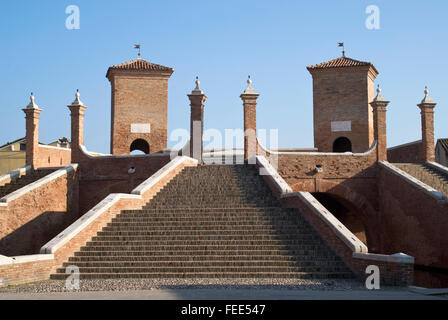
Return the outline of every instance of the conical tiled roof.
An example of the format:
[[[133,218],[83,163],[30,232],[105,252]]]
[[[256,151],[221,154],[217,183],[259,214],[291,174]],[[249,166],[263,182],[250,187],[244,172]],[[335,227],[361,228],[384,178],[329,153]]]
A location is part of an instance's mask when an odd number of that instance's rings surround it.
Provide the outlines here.
[[[346,57],[341,57],[329,61],[307,67],[308,70],[324,69],[333,68],[350,67],[367,66],[371,66],[378,74],[378,72],[372,63],[357,60]]]
[[[137,71],[148,71],[171,72],[171,73],[175,70],[172,68],[152,63],[142,59],[136,59],[134,60],[113,66],[108,69],[108,71],[106,77],[108,77],[111,70],[116,70]]]

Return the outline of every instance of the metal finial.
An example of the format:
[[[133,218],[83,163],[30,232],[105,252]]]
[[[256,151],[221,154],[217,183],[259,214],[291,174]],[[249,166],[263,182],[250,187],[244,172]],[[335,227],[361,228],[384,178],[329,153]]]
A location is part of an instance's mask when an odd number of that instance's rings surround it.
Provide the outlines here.
[[[243,93],[244,94],[257,94],[257,92],[253,89],[252,84],[252,80],[250,78],[250,74],[248,77],[247,83],[247,87]]]
[[[200,84],[200,80],[199,82],[198,76],[196,76],[196,80],[195,82],[196,86],[194,90],[193,89],[192,94],[203,94],[203,92],[200,88],[199,86]]]
[[[138,49],[138,59],[141,59],[141,50],[140,52],[141,48],[140,44],[135,44],[134,47],[136,49]]]
[[[381,94],[381,90],[379,84],[378,84],[376,92],[377,92],[377,94],[375,98],[374,99],[375,102],[384,101],[386,101],[382,95]]]
[[[80,100],[80,96],[79,89],[77,89],[76,92],[75,96],[75,100],[73,101],[71,105],[74,106],[84,106],[83,102]]]
[[[26,108],[31,109],[39,109],[39,108],[35,102],[35,98],[33,92],[31,92],[30,99],[30,103],[28,104]]]
[[[429,96],[429,91],[427,86],[425,86],[425,90],[424,91],[425,95],[424,98],[421,103],[423,104],[424,103],[434,103],[430,97]]]

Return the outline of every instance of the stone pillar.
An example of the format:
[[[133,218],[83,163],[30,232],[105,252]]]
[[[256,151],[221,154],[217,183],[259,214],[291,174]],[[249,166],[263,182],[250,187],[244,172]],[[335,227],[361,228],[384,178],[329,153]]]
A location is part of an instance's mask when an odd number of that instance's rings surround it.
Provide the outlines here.
[[[247,160],[247,159],[257,155],[257,149],[258,145],[256,137],[256,132],[257,128],[256,121],[256,111],[257,99],[259,95],[252,87],[252,82],[249,75],[247,82],[247,87],[240,97],[243,101],[244,111],[244,159]]]
[[[418,106],[421,110],[421,117],[422,139],[422,157],[425,162],[435,162],[435,155],[434,132],[434,108],[436,105],[429,97],[429,92],[426,86],[425,89],[425,97]]]
[[[377,161],[387,161],[387,148],[386,125],[386,108],[390,101],[385,100],[382,96],[380,89],[378,85],[377,95],[374,99],[370,104],[373,108],[374,128],[374,138],[377,142]]]
[[[204,104],[207,98],[207,97],[199,87],[200,82],[196,76],[196,87],[188,96],[190,100],[191,111],[190,120],[190,140],[189,145],[190,151],[190,157],[197,159],[199,162],[199,164],[202,164],[203,142],[203,116]]]
[[[76,98],[71,105],[68,106],[71,112],[71,143],[72,163],[77,163],[80,159],[80,152],[81,154],[80,146],[84,146],[83,133],[84,117],[84,113],[87,108],[82,102],[79,98],[80,96],[78,89],[76,93]]]
[[[35,103],[33,94],[31,94],[30,101],[29,105],[26,108],[22,109],[26,115],[26,165],[30,165],[34,169],[36,169],[38,164],[37,165],[39,150],[39,116],[42,111]]]

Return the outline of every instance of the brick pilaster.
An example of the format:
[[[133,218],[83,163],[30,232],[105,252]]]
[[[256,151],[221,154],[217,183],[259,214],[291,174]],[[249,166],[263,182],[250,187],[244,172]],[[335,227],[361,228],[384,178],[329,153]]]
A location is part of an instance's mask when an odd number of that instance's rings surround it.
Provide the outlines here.
[[[79,147],[84,145],[83,133],[84,131],[84,114],[87,107],[80,101],[79,96],[79,92],[77,92],[75,101],[67,107],[71,110],[71,141],[72,159],[72,163],[77,163],[79,160],[79,156],[81,151]]]
[[[189,96],[191,110],[190,117],[190,154],[189,156],[198,160],[200,164],[202,164],[203,142],[203,118],[204,104],[207,98],[207,97],[199,87],[200,82],[196,79],[196,87]]]
[[[256,124],[256,111],[257,99],[259,96],[252,87],[252,82],[249,77],[247,82],[248,86],[244,92],[240,96],[243,102],[244,112],[244,159],[246,160],[251,157],[256,155],[258,146],[256,136],[257,125]]]
[[[39,116],[42,111],[35,103],[33,94],[30,98],[30,104],[26,108],[22,109],[26,115],[26,165],[30,165],[34,169],[36,169],[37,165],[39,149]]]
[[[387,161],[387,148],[386,125],[386,108],[390,101],[384,99],[381,94],[381,91],[378,87],[377,91],[377,95],[374,100],[369,104],[373,107],[374,133],[374,138],[377,142],[377,161]]]
[[[425,88],[425,96],[421,103],[417,105],[421,110],[421,117],[422,139],[422,156],[425,162],[434,162],[435,160],[434,130],[434,107],[437,105],[428,96],[429,92],[427,88]]]

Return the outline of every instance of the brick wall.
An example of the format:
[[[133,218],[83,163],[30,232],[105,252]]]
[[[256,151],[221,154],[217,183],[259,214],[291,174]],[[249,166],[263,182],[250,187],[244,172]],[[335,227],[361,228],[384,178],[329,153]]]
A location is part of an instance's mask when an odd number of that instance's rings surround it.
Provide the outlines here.
[[[112,193],[129,193],[137,186],[156,172],[171,160],[169,154],[146,155],[124,156],[101,156],[95,157],[89,156],[82,152],[79,160],[80,171],[79,188],[80,192],[79,197],[79,209],[81,214],[85,213],[107,196]],[[131,168],[135,168],[135,173],[128,173]]]
[[[36,261],[32,261],[24,263],[10,264],[4,265],[0,265],[0,281],[1,279],[0,287],[10,285],[16,285],[25,283],[45,280],[49,278],[49,275],[54,265],[54,259],[47,259],[49,260]]]
[[[167,148],[167,126],[168,86],[168,80],[169,76],[137,74],[115,71],[110,77],[112,89],[111,147],[111,154],[129,154],[131,143],[137,139],[143,139],[150,145],[150,153],[157,153]],[[131,133],[131,123],[144,124],[150,123],[150,133]]]
[[[39,145],[38,150],[37,156],[35,161],[36,165],[36,168],[53,167],[58,167],[67,166],[71,164],[71,149],[52,147]]]
[[[6,206],[0,206],[0,254],[8,256],[31,254],[38,252],[41,246],[57,234],[78,217],[78,178],[76,170],[63,174],[63,175],[27,192],[19,197],[8,202]]]
[[[382,167],[379,173],[379,193],[380,209],[378,218],[381,222],[378,231],[383,239],[381,251],[385,253],[404,252],[415,257],[416,264],[435,267],[448,268],[448,239],[445,234],[448,229],[448,202],[442,203],[433,196],[391,171]]]
[[[282,198],[282,204],[287,207],[294,208],[298,208],[305,218],[313,227],[331,248],[346,264],[360,280],[365,280],[367,276],[365,270],[368,265],[378,265],[380,272],[380,281],[381,285],[403,286],[411,285],[413,278],[413,265],[406,263],[397,263],[386,261],[373,261],[365,259],[355,258],[353,255],[354,251],[339,237],[338,237],[333,229],[321,219],[298,197]]]
[[[374,80],[376,76],[376,72],[369,66],[361,67],[337,68],[314,70],[310,70],[313,77],[313,95],[314,107],[313,111],[314,119],[314,145],[322,152],[329,152],[333,151],[333,142],[340,137],[347,137],[351,142],[353,152],[363,152],[367,150],[373,141],[373,118],[372,107],[368,104],[374,99]],[[331,121],[351,121],[351,131],[332,131],[331,126]]]
[[[425,162],[422,155],[422,140],[413,142],[387,149],[387,160],[392,163],[421,163]]]

